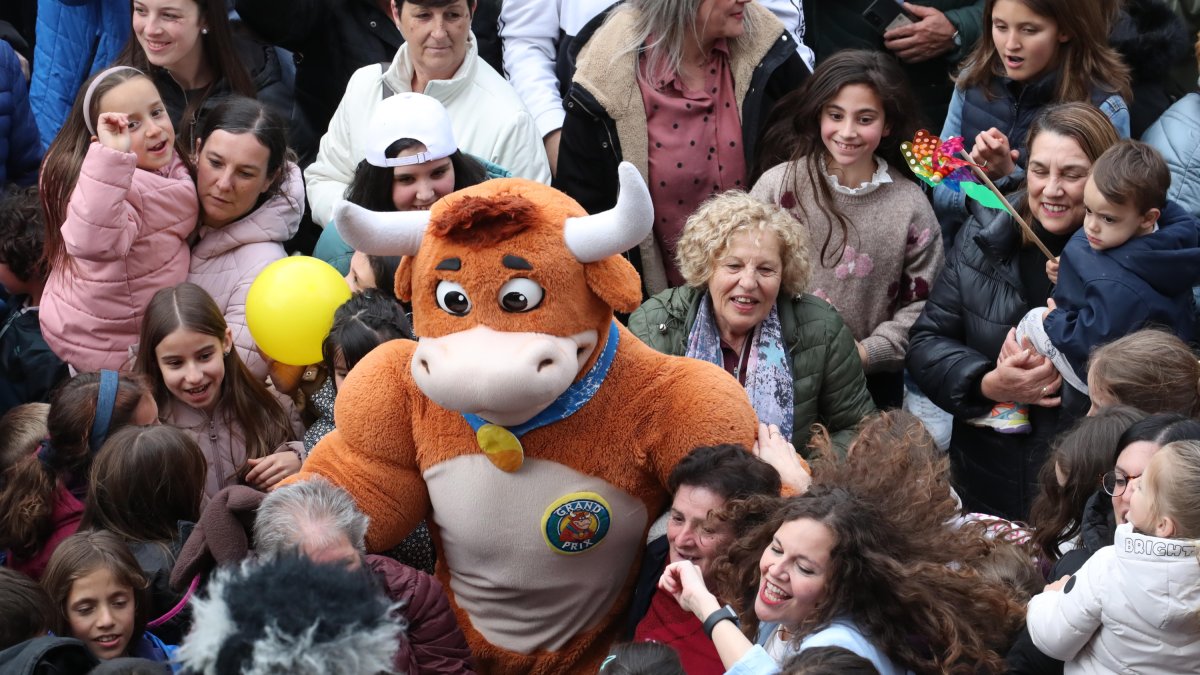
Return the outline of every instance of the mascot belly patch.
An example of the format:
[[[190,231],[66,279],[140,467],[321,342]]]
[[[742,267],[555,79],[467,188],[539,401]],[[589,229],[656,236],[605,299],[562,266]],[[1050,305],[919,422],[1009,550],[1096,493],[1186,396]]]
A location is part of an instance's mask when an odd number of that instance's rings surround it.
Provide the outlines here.
[[[472,454],[438,464],[423,472],[450,576],[450,587],[460,608],[469,616],[473,627],[491,642],[521,653],[560,649],[578,633],[592,627],[613,610],[644,539],[649,517],[642,501],[601,480],[548,460],[527,459],[519,473],[498,472],[482,454]]]

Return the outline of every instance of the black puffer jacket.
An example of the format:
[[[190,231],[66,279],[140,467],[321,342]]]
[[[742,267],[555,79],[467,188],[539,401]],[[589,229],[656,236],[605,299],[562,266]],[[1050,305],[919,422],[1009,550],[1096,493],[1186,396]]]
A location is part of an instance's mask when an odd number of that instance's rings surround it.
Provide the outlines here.
[[[1140,138],[1144,132],[1179,96],[1169,90],[1168,81],[1173,69],[1192,58],[1192,41],[1185,21],[1161,0],[1126,0],[1109,36],[1109,44],[1120,53],[1131,69],[1133,99],[1130,105],[1132,138]]]
[[[984,375],[992,370],[1008,332],[1030,308],[1045,305],[1049,288],[1031,298],[1022,280],[1020,232],[1009,214],[985,208],[971,201],[972,216],[960,231],[954,250],[930,294],[924,310],[911,329],[906,367],[922,390],[937,405],[955,416],[950,451],[952,474],[967,510],[993,514],[1011,520],[1024,520],[1037,490],[1037,475],[1059,423],[1059,409],[1031,407],[1032,434],[1006,435],[966,424],[966,420],[987,414],[995,403],[983,397],[980,387]],[[1050,250],[1058,254],[1066,238],[1051,243],[1046,237]]]

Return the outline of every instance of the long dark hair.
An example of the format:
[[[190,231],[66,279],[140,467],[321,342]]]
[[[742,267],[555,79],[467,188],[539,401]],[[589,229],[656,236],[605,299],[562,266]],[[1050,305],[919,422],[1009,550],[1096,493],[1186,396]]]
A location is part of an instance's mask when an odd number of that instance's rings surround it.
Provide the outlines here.
[[[37,552],[49,536],[53,525],[54,492],[59,480],[67,477],[84,478],[93,459],[90,444],[93,423],[96,415],[101,375],[94,373],[84,373],[64,383],[52,396],[46,424],[48,439],[19,457],[9,466],[0,466],[0,548],[9,548],[18,557],[29,558]],[[108,432],[113,433],[131,421],[139,404],[149,391],[144,378],[131,374],[120,374]]]
[[[392,167],[377,167],[362,159],[357,167],[351,182],[345,193],[346,200],[372,211],[392,212],[397,210],[392,199],[392,185],[394,178],[394,171]],[[479,161],[457,149],[449,158],[455,173],[454,190],[459,190],[479,184],[488,179],[487,170]],[[421,142],[410,138],[402,138],[391,144],[385,151],[386,158],[395,158],[402,152],[415,146]]]
[[[100,106],[105,94],[127,81],[147,75],[126,69],[122,69],[108,74],[95,86],[88,111],[83,110],[85,95],[95,79],[105,71],[94,76],[81,86],[65,122],[45,153],[40,172],[40,196],[45,228],[45,240],[43,260],[47,272],[60,265],[70,264],[71,260],[66,251],[61,232],[66,216],[68,203],[74,191],[86,155],[92,143],[92,134],[87,125],[90,121],[94,129],[101,111]],[[190,167],[185,149],[177,133],[174,146],[175,154]]]
[[[1005,647],[1010,632],[1023,613],[998,584],[985,581],[971,565],[946,565],[944,559],[960,549],[960,542],[979,535],[945,526],[922,537],[905,527],[905,513],[890,513],[847,488],[816,485],[808,494],[788,499],[756,498],[732,504],[732,509],[768,510],[767,520],[740,537],[712,565],[718,596],[729,601],[739,613],[745,633],[753,637],[760,624],[752,609],[760,583],[759,560],[782,524],[808,518],[827,527],[834,538],[824,592],[812,612],[796,629],[796,640],[828,625],[838,616],[848,616],[893,660],[916,672],[999,672],[1004,664],[996,650]],[[913,511],[923,506],[913,503]]]
[[[1079,2],[1075,0],[1015,0],[1037,15],[1055,21],[1059,31],[1068,36],[1068,41],[1060,44],[1057,62],[1054,67],[1059,77],[1054,102],[1088,102],[1097,87],[1107,93],[1121,95],[1127,102],[1131,100],[1130,70],[1118,52],[1109,45],[1108,37],[1114,12],[1102,2]],[[961,91],[976,86],[983,87],[990,98],[995,95],[989,86],[994,77],[1005,75],[1005,70],[991,33],[992,15],[997,0],[987,0],[983,11],[982,32],[973,49],[962,64],[956,85]]]
[[[226,98],[206,115],[199,125],[196,137],[201,151],[212,133],[219,130],[235,135],[250,134],[270,152],[265,173],[273,178],[269,189],[260,196],[255,205],[256,209],[270,198],[280,194],[286,177],[285,162],[296,162],[296,155],[288,147],[286,122],[277,111],[253,98],[239,95],[233,95]]]
[[[227,334],[227,324],[216,303],[206,291],[191,282],[157,291],[148,305],[140,334],[139,348],[134,369],[149,379],[160,408],[167,406],[171,398],[156,358],[156,350],[161,341],[177,329],[186,329],[224,341]],[[267,456],[283,443],[294,440],[291,424],[281,405],[259,380],[252,375],[241,360],[236,348],[231,348],[223,357],[225,374],[220,389],[220,404],[229,416],[240,425],[246,438],[246,459],[255,459]]]
[[[138,427],[127,426],[111,436],[100,450],[90,472],[89,487],[81,528],[109,530],[128,542],[170,542],[177,536],[179,521],[195,522],[199,517],[207,473],[205,457],[193,438],[186,432],[168,425]]]
[[[1080,532],[1086,503],[1100,486],[1100,476],[1113,467],[1112,457],[1122,434],[1134,424],[1148,415],[1132,406],[1117,405],[1101,409],[1093,416],[1082,418],[1068,431],[1057,438],[1051,452],[1039,473],[1040,490],[1031,507],[1030,524],[1034,530],[1032,543],[1040,554],[1050,561],[1057,560],[1062,554],[1061,545],[1075,538]],[[1055,465],[1067,476],[1066,485],[1059,486]]]
[[[412,339],[412,330],[402,308],[394,298],[379,292],[374,288],[355,294],[335,311],[333,325],[322,347],[324,361],[331,377],[335,370],[335,361],[338,354],[342,355],[347,371],[351,369],[374,348],[387,341],[395,339]]]
[[[199,14],[208,31],[199,38],[203,46],[205,60],[213,75],[213,79],[199,94],[190,97],[181,119],[177,137],[187,137],[191,135],[182,131],[194,123],[206,100],[222,80],[227,81],[230,92],[254,98],[257,92],[251,76],[239,58],[225,0],[193,0],[199,9]],[[162,70],[150,64],[135,34],[131,34],[128,41],[116,60],[117,64],[133,66],[146,73]]]
[[[833,267],[840,262],[852,225],[838,207],[821,167],[822,161],[828,161],[829,155],[821,137],[821,118],[827,105],[848,85],[865,85],[873,90],[883,107],[884,122],[890,129],[875,152],[902,176],[908,176],[907,164],[900,151],[900,143],[913,137],[916,123],[914,113],[918,108],[904,72],[893,57],[879,52],[864,50],[843,50],[823,61],[800,88],[781,99],[770,115],[751,183],[756,182],[766,170],[785,161],[790,162],[783,183],[793,185],[795,194],[810,192],[816,196],[816,204],[806,204],[802,199],[797,205],[806,219],[829,220],[830,224],[820,248],[819,261],[822,266]],[[801,186],[799,172],[794,170],[802,161],[807,169],[807,186]],[[834,221],[840,230],[840,243],[834,243]]]

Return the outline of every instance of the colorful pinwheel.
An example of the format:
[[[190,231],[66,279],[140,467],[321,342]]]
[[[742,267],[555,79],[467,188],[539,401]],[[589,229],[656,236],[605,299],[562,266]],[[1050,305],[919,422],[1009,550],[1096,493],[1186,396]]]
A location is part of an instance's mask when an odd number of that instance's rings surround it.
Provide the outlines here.
[[[912,172],[931,187],[941,185],[957,192],[961,192],[991,209],[1010,210],[1007,204],[987,186],[980,183],[970,162],[955,157],[964,150],[963,137],[951,137],[944,141],[922,129],[917,132],[912,142],[901,143],[902,152]]]

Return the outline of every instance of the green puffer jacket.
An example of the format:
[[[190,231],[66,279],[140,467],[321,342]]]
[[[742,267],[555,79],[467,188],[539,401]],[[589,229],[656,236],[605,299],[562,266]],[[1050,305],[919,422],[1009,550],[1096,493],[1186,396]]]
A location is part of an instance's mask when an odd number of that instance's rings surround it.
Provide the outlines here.
[[[806,458],[811,453],[807,446],[813,423],[822,423],[831,432],[836,448],[843,454],[854,435],[856,427],[863,418],[876,410],[867,389],[861,362],[851,333],[835,310],[825,302],[808,293],[792,299],[781,299],[778,305],[784,341],[792,358],[791,365],[794,384],[794,419],[793,444]],[[691,287],[679,287],[664,291],[652,297],[630,316],[629,329],[652,348],[663,353],[680,356],[686,354],[689,335],[701,301],[707,301],[707,292]]]

